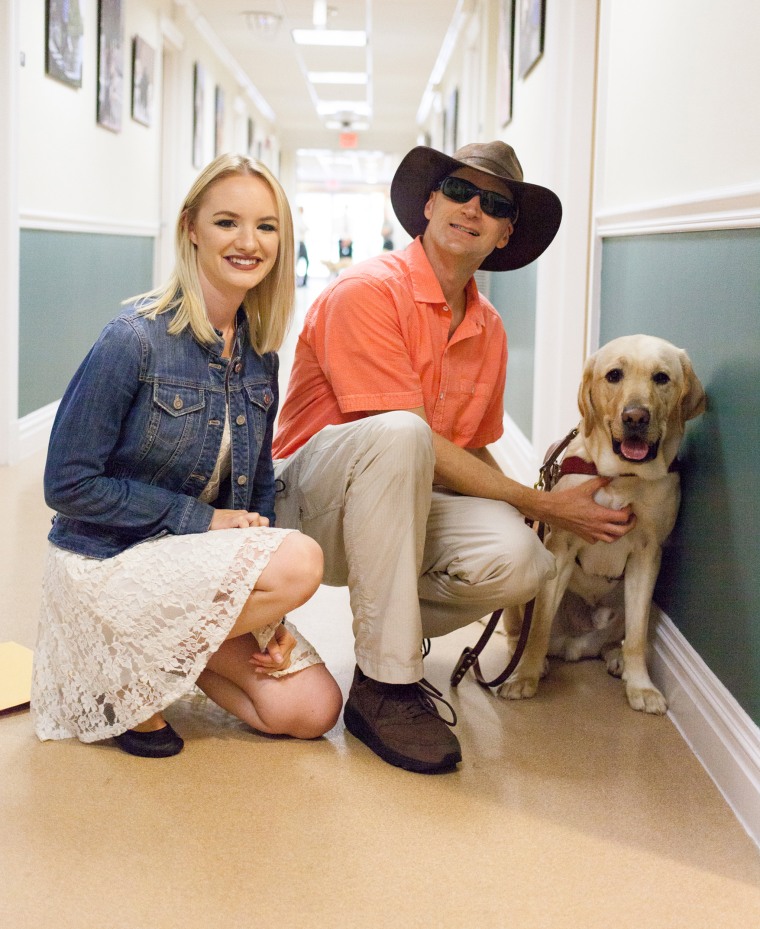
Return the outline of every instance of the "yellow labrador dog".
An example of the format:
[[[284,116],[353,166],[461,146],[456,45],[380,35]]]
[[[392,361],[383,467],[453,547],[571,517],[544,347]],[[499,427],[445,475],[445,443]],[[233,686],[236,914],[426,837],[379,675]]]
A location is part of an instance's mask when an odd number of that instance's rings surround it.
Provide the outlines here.
[[[557,560],[557,575],[540,590],[525,652],[514,674],[500,687],[500,695],[511,700],[534,696],[549,653],[571,660],[605,654],[608,670],[625,680],[628,701],[634,709],[657,714],[666,712],[666,701],[650,680],[646,662],[647,635],[651,599],[661,560],[661,546],[674,526],[680,501],[679,477],[674,464],[686,422],[705,411],[705,393],[685,352],[660,338],[635,334],[610,341],[587,360],[578,397],[581,418],[578,435],[571,442],[563,459],[562,474],[554,489],[572,486],[597,474],[613,478],[596,496],[597,502],[618,510],[630,505],[637,519],[633,529],[615,542],[589,544],[568,531],[552,529],[546,544]],[[507,629],[512,648],[517,637],[513,615]]]

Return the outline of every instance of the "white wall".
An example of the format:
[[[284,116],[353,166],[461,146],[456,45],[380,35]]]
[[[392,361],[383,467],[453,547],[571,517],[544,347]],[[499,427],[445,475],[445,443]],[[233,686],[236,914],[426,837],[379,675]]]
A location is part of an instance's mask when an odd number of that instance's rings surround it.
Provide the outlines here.
[[[97,124],[97,40],[98,0],[80,0],[84,24],[82,87],[75,89],[45,74],[45,0],[0,0],[0,99],[4,116],[0,161],[7,187],[0,199],[0,326],[13,361],[4,367],[0,382],[0,463],[11,463],[45,446],[54,410],[47,408],[21,420],[17,417],[18,379],[18,228],[143,235],[157,239],[156,275],[164,277],[173,261],[173,230],[177,208],[199,169],[192,164],[193,62],[200,61],[206,74],[203,150],[204,163],[214,157],[214,90],[218,84],[224,91],[223,150],[245,148],[249,116],[256,126],[254,150],[277,173],[280,155],[276,126],[255,104],[256,91],[189,0],[124,0],[124,76],[121,132],[113,132]],[[149,128],[131,118],[132,38],[137,34],[155,49],[154,118]],[[164,90],[164,54],[171,81]]]
[[[760,175],[760,120],[756,103],[760,79],[760,5],[754,0],[725,0],[721,4],[706,0],[602,0],[605,21],[604,105],[600,115],[604,126],[602,171],[598,193],[600,210],[617,210],[627,206],[689,197],[698,192],[758,183]]]
[[[124,4],[125,45],[124,66],[124,95],[121,132],[116,133],[96,124],[97,79],[97,0],[82,0],[84,27],[82,86],[76,89],[45,75],[45,0],[19,3],[21,47],[26,65],[20,70],[19,87],[20,120],[18,146],[21,154],[19,178],[19,207],[24,221],[33,224],[36,217],[81,218],[90,222],[114,222],[126,228],[134,225],[156,232],[158,224],[158,162],[160,139],[160,113],[157,108],[154,126],[148,128],[131,119],[129,104],[131,81],[131,38],[136,32],[157,51],[157,90],[160,94],[160,34],[158,14],[171,3],[128,2]]]

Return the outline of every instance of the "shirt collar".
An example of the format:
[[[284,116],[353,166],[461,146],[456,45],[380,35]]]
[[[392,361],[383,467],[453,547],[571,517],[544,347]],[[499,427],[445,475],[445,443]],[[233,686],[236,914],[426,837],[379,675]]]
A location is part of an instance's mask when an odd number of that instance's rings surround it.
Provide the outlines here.
[[[423,303],[445,305],[446,301],[439,282],[432,268],[422,245],[422,239],[420,235],[404,250],[403,255],[410,272],[415,301],[419,303]],[[474,324],[482,327],[485,323],[482,306],[474,276],[466,284],[466,309],[465,318]]]

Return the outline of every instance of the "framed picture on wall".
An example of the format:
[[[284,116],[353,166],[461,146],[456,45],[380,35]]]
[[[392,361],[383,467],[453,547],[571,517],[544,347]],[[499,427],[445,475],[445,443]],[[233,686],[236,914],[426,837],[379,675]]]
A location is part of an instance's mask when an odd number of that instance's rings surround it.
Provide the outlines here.
[[[225,100],[224,90],[221,86],[216,85],[215,89],[214,112],[215,116],[214,133],[214,156],[216,157],[224,152],[224,122]]]
[[[545,0],[517,0],[519,8],[519,78],[524,78],[534,66],[543,53],[544,44]]]
[[[97,123],[115,132],[121,131],[124,93],[124,48],[122,0],[99,0],[98,29],[98,78]]]
[[[200,62],[195,62],[194,67],[193,98],[193,120],[192,153],[192,163],[195,168],[201,168],[204,163],[203,149],[205,90],[205,72]]]
[[[514,28],[515,0],[500,0],[499,7],[498,47],[497,62],[497,101],[499,125],[503,128],[512,120],[513,70]]]
[[[132,53],[132,78],[131,115],[134,120],[146,126],[150,126],[152,122],[153,109],[155,50],[139,36],[135,36],[133,40]]]
[[[64,83],[77,88],[82,86],[83,41],[84,29],[80,0],[46,0],[46,74]]]

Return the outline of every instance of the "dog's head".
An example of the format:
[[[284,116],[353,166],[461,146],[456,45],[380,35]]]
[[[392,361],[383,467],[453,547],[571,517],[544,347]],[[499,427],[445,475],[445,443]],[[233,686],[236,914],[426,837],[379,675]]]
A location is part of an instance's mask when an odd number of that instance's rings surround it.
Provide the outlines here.
[[[609,342],[588,358],[585,366],[578,399],[582,420],[582,433],[589,451],[600,473],[607,475],[634,473],[652,480],[663,476],[675,457],[684,431],[685,422],[701,414],[706,408],[705,393],[685,351],[660,338],[642,335],[620,337]]]

